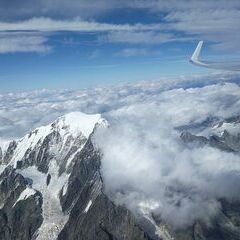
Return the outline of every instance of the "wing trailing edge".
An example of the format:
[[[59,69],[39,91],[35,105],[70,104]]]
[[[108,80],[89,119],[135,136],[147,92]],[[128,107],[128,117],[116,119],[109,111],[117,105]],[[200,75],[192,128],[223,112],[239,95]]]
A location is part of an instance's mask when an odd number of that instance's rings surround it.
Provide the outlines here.
[[[200,54],[202,49],[203,43],[203,41],[199,41],[199,42],[193,54],[190,59],[190,63],[194,64],[195,65],[208,68],[224,70],[233,71],[240,71],[240,61],[230,62],[209,62],[201,61],[200,58]]]

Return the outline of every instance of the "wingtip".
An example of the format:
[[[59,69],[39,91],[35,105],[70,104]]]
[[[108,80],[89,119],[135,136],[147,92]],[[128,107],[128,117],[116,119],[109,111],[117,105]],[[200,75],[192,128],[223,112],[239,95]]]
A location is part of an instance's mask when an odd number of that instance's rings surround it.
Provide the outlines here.
[[[202,40],[200,41],[199,42],[190,60],[190,62],[195,62],[199,60],[200,53],[202,48],[203,42]]]

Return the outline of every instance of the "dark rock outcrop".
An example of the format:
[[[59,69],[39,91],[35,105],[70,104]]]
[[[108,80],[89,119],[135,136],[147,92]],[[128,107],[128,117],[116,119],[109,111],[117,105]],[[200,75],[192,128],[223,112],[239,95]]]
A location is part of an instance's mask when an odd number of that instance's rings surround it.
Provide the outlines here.
[[[1,181],[0,188],[0,202],[2,205],[0,211],[0,239],[5,240],[29,240],[33,239],[35,233],[40,226],[42,222],[42,200],[41,193],[37,192],[33,195],[25,199],[21,199],[17,201],[20,195],[26,188],[28,183],[23,176],[17,173],[14,169],[10,168],[6,168],[4,172],[0,176]]]
[[[85,210],[81,207],[83,202],[82,202],[80,197],[71,212],[69,221],[59,236],[58,240],[91,240],[95,239],[108,240],[122,239],[127,240],[137,240],[150,239],[139,227],[136,223],[136,219],[133,217],[132,213],[125,208],[120,206],[116,206],[101,192],[94,201],[88,210]]]
[[[223,151],[230,152],[240,152],[240,134],[235,135],[231,135],[228,131],[225,130],[221,136],[218,136],[214,135],[207,138],[203,136],[197,136],[188,132],[182,132],[180,136],[184,143],[188,144],[188,146],[193,147],[202,147],[206,145],[216,148],[217,148]]]
[[[1,147],[0,148],[0,164],[2,164],[3,153]]]
[[[116,239],[123,240],[135,240],[150,239],[139,226],[135,218],[130,211],[124,207],[115,205],[103,192],[104,185],[101,178],[100,172],[100,161],[101,157],[98,151],[94,147],[92,143],[91,136],[82,151],[76,156],[74,167],[69,179],[69,183],[66,195],[61,197],[61,201],[64,211],[70,212],[69,220],[60,234],[58,240],[91,240],[95,239],[108,240],[112,240]]]
[[[5,154],[2,153],[2,161],[0,157],[0,164],[8,164],[11,160],[15,150],[17,146],[17,145],[16,141],[11,141],[9,144]]]

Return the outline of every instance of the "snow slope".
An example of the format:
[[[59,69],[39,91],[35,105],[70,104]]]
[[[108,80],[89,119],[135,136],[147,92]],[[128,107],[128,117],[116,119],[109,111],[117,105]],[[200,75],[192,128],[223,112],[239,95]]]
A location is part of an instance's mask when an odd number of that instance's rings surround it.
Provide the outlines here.
[[[62,211],[59,196],[61,190],[63,190],[63,196],[66,192],[68,187],[68,179],[70,174],[66,169],[71,166],[71,163],[84,146],[96,125],[104,122],[100,114],[89,115],[79,112],[72,112],[59,118],[51,124],[37,128],[22,138],[16,141],[16,148],[12,150],[12,154],[7,165],[0,165],[0,174],[6,167],[11,165],[16,169],[18,161],[25,161],[32,153],[31,161],[37,161],[32,165],[26,166],[22,169],[17,169],[17,172],[27,179],[31,179],[32,183],[20,195],[13,207],[15,206],[18,201],[24,200],[33,195],[38,191],[42,194],[43,201],[42,210],[43,222],[36,234],[36,240],[56,239],[60,231],[61,231],[68,219],[68,215],[65,215]],[[39,156],[47,161],[47,172],[43,172],[39,171],[37,163]],[[0,141],[0,145],[3,153],[6,154],[10,142]],[[59,173],[59,170],[65,160],[65,171]],[[50,175],[50,181],[47,185],[47,179]],[[90,207],[90,203],[86,212]]]

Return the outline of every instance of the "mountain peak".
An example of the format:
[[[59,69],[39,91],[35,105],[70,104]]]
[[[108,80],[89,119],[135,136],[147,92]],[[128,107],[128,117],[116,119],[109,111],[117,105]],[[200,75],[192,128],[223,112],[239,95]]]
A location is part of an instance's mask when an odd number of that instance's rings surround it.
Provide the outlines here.
[[[72,112],[58,118],[57,120],[53,122],[52,127],[55,126],[61,131],[63,130],[63,131],[67,129],[72,135],[72,136],[76,136],[77,135],[81,132],[87,139],[92,132],[96,123],[100,123],[103,120],[100,114],[87,114],[80,112]]]
[[[39,127],[29,133],[22,138],[16,141],[9,142],[8,144],[0,144],[0,163],[6,164],[10,163],[16,167],[18,161],[27,158],[29,152],[35,150],[37,154],[41,146],[48,143],[49,147],[55,142],[56,142],[59,149],[59,153],[62,157],[65,156],[66,149],[71,148],[73,144],[83,145],[89,137],[94,130],[95,125],[100,124],[104,124],[105,120],[101,116],[100,114],[87,114],[80,112],[72,112],[58,118],[53,122],[47,125]]]

